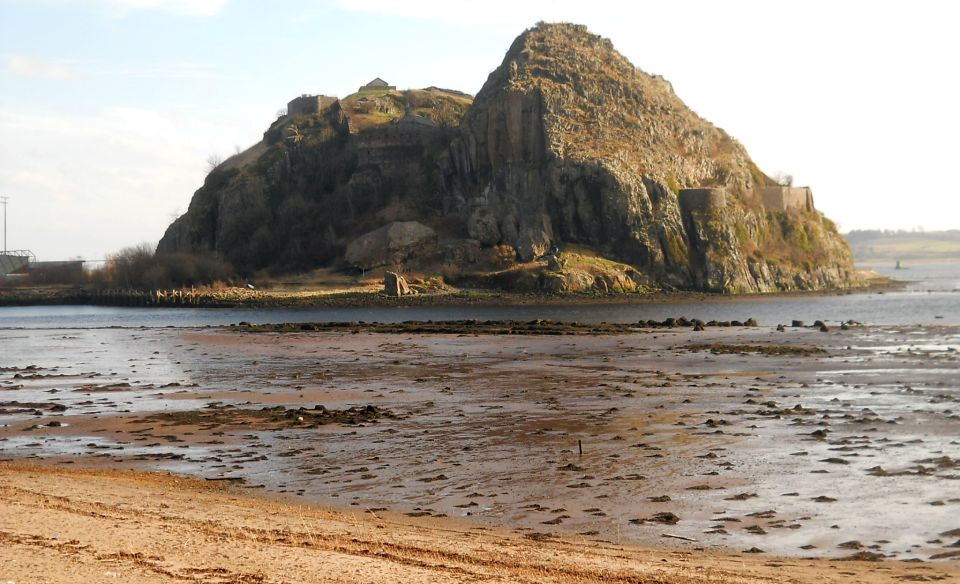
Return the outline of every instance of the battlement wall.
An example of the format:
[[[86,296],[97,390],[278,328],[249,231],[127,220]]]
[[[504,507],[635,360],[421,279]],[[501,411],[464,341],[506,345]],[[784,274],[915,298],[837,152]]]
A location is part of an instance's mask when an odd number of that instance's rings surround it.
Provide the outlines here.
[[[302,95],[288,102],[287,111],[287,115],[301,115],[318,113],[339,100],[335,97],[320,95]]]
[[[441,130],[434,125],[411,123],[394,123],[368,129],[356,134],[357,140],[358,163],[362,166],[368,164],[386,165],[395,164],[403,164],[419,158],[423,155],[424,145]]]
[[[774,187],[762,187],[757,191],[765,208],[769,210],[782,212],[793,210],[812,211],[815,209],[813,199],[812,190],[808,187],[798,187],[776,186]]]
[[[726,193],[725,189],[719,188],[695,188],[693,189],[681,189],[678,194],[679,202],[681,209],[685,214],[693,211],[697,211],[703,213],[711,213],[721,211],[726,205]]]

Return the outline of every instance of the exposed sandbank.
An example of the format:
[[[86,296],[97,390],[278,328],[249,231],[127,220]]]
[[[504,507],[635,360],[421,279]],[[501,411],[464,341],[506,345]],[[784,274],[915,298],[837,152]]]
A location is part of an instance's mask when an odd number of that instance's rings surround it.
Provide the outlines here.
[[[672,584],[712,583],[765,584],[773,582],[878,584],[911,581],[953,581],[960,577],[958,566],[888,562],[832,561],[759,557],[747,554],[647,549],[623,544],[590,542],[581,538],[542,540],[458,523],[452,520],[413,519],[382,512],[347,513],[240,494],[219,484],[167,475],[120,471],[78,470],[0,463],[0,578],[14,582],[72,582],[118,581],[135,583],[186,582],[247,583],[302,582],[548,582],[565,583],[618,582]]]

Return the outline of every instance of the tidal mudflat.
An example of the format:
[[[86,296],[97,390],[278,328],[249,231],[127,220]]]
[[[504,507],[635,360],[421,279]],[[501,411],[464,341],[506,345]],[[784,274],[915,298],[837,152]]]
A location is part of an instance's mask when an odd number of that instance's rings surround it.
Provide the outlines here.
[[[848,329],[774,328],[638,329],[617,334],[549,336],[348,331],[252,332],[218,329],[100,329],[0,330],[4,351],[0,381],[0,457],[20,461],[39,459],[49,464],[174,471],[299,500],[368,512],[456,518],[478,527],[507,528],[533,540],[567,536],[621,543],[762,552],[776,555],[943,560],[960,557],[960,327],[852,327]]]

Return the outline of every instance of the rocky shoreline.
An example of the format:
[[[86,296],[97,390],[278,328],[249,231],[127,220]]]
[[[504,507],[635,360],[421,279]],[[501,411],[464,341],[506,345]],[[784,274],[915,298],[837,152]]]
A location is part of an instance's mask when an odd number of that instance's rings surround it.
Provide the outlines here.
[[[569,305],[602,303],[617,304],[665,302],[681,300],[695,301],[725,298],[744,300],[778,297],[801,297],[880,292],[902,289],[906,283],[874,275],[862,287],[733,295],[679,290],[626,293],[524,293],[499,290],[445,288],[396,297],[368,287],[332,292],[325,290],[252,289],[241,287],[188,289],[167,291],[125,290],[100,290],[62,286],[22,288],[0,288],[0,306],[87,305],[156,307],[161,308],[339,308],[411,306],[528,305]]]

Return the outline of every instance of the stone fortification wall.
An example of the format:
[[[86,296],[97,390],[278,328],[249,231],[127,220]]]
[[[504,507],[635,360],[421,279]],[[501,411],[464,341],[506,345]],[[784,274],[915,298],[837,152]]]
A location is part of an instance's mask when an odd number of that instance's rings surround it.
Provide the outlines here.
[[[301,115],[318,113],[336,102],[338,98],[322,95],[303,95],[288,102],[287,111],[287,115]]]
[[[703,213],[712,213],[720,211],[726,206],[726,191],[721,188],[696,188],[694,189],[681,189],[678,194],[680,207],[684,214],[688,214],[693,211],[697,211]]]
[[[777,186],[773,187],[761,187],[758,191],[765,208],[772,211],[789,211],[793,210],[810,211],[815,210],[812,192],[809,187],[796,187]]]
[[[405,164],[412,160],[418,160],[423,154],[425,143],[441,129],[431,123],[399,122],[365,130],[357,134],[357,144],[358,162],[361,166],[370,164],[377,165]]]

